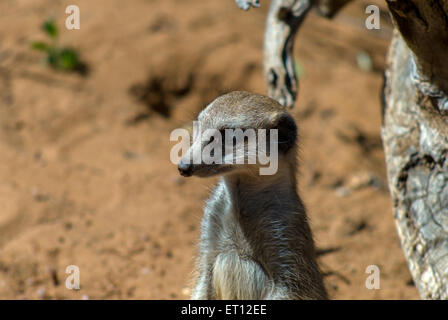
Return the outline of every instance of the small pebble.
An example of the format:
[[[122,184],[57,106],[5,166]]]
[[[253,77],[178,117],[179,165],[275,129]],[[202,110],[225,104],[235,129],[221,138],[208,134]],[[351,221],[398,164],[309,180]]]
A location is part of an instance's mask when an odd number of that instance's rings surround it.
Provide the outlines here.
[[[356,59],[357,65],[359,69],[365,72],[371,72],[373,69],[373,63],[370,54],[364,51],[357,53]]]
[[[350,193],[350,192],[346,187],[342,186],[340,187],[339,187],[335,190],[336,196],[341,197],[345,197],[349,195]]]
[[[141,273],[142,275],[146,275],[149,274],[149,268],[144,267],[144,268],[141,269]]]
[[[39,299],[43,299],[44,298],[46,294],[46,290],[45,287],[39,287],[37,291],[37,296]]]
[[[187,287],[182,289],[182,294],[185,296],[190,296],[191,294],[191,289]]]

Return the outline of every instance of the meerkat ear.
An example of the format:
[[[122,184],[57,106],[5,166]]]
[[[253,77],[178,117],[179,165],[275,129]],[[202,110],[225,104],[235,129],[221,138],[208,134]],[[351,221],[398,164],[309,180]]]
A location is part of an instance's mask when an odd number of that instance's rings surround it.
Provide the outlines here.
[[[286,113],[282,113],[278,118],[276,122],[275,128],[278,129],[278,148],[279,152],[287,153],[291,148],[295,145],[297,137],[297,126],[292,116]]]

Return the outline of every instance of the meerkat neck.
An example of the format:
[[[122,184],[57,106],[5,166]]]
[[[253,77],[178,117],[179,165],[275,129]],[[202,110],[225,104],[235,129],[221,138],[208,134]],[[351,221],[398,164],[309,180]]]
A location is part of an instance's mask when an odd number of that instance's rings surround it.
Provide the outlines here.
[[[288,168],[279,169],[277,173],[273,175],[259,175],[255,173],[236,173],[227,175],[223,177],[224,182],[229,186],[233,188],[237,188],[246,190],[248,192],[257,192],[274,187],[279,187],[291,189],[296,190],[296,185],[295,170]]]
[[[238,172],[229,174],[223,177],[225,181],[230,184],[234,184],[245,185],[249,187],[252,185],[260,187],[267,187],[270,185],[276,185],[280,184],[291,187],[294,189],[296,188],[296,180],[297,162],[295,152],[291,152],[291,154],[286,155],[279,158],[278,170],[275,174],[271,175],[259,175],[259,168],[256,168],[249,172]]]
[[[244,214],[255,214],[261,210],[274,207],[279,208],[288,208],[296,199],[300,201],[297,194],[296,177],[296,165],[295,161],[285,161],[280,164],[276,174],[263,176],[255,173],[236,173],[227,175],[223,177],[223,182],[229,191],[229,195],[237,213]],[[285,199],[291,199],[286,202]]]

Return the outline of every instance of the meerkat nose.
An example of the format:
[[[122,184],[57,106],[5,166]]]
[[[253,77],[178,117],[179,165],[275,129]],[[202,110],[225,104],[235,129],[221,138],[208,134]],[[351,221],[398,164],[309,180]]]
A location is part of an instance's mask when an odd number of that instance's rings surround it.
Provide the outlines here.
[[[178,169],[181,175],[187,177],[191,176],[192,175],[193,167],[191,164],[187,164],[185,163],[181,160],[179,164],[178,165]]]

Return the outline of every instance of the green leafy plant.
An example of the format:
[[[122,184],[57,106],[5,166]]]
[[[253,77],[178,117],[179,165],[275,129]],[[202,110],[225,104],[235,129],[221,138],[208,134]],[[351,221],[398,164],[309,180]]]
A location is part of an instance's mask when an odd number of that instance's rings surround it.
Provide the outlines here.
[[[54,20],[51,19],[46,21],[42,25],[42,29],[50,39],[50,42],[38,41],[33,42],[31,47],[36,50],[38,50],[46,53],[46,63],[55,70],[70,71],[78,72],[85,75],[87,71],[87,66],[80,59],[78,52],[74,49],[70,47],[63,47],[59,46],[58,41],[59,32]]]

